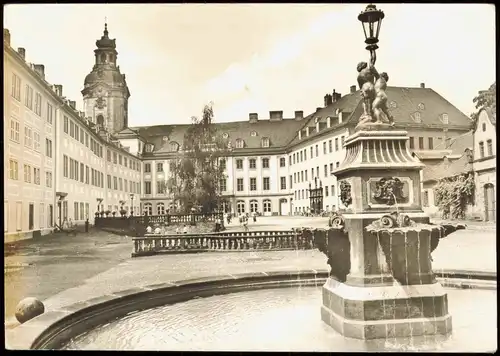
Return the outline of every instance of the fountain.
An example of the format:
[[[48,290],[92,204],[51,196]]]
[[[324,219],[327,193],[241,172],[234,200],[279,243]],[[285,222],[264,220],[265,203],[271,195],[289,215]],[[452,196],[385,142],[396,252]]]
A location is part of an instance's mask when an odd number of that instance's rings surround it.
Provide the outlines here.
[[[371,55],[370,65],[360,62],[358,82],[363,92],[363,114],[355,131],[345,142],[346,158],[334,173],[339,181],[340,198],[344,207],[331,221],[329,229],[301,229],[307,241],[312,237],[317,248],[328,257],[329,271],[319,269],[247,272],[226,274],[140,286],[63,306],[58,310],[52,310],[21,325],[10,342],[11,348],[54,349],[87,349],[243,351],[402,351],[406,349],[456,351],[492,351],[496,349],[496,274],[487,276],[469,274],[467,278],[489,280],[490,284],[460,281],[458,286],[478,289],[462,290],[448,280],[454,273],[440,275],[443,286],[433,275],[431,254],[443,237],[464,226],[430,224],[421,207],[420,173],[423,165],[409,153],[407,132],[395,129],[394,121],[386,107],[387,98],[384,92],[388,76],[383,73],[379,75],[374,66],[382,12],[370,4],[359,18],[365,27],[366,45]],[[452,318],[448,309],[448,292],[451,297],[450,309],[453,313],[457,327],[451,338]],[[321,302],[321,321],[317,314]]]
[[[385,93],[388,77],[386,73],[379,74],[375,67],[379,29],[384,14],[373,5],[368,5],[358,18],[364,25],[367,48],[370,52],[370,63],[361,62],[358,66],[358,81],[363,97],[363,112],[354,133],[345,140],[346,156],[344,162],[333,172],[339,183],[340,198],[344,207],[333,220],[333,226],[328,230],[304,231],[313,234],[316,244],[328,257],[331,273],[323,288],[322,320],[344,336],[359,339],[374,339],[442,334],[447,335],[452,331],[452,319],[448,311],[447,293],[435,279],[431,267],[431,253],[437,246],[439,239],[464,226],[443,226],[431,225],[421,206],[421,185],[420,172],[424,165],[410,154],[407,144],[408,132],[394,129],[394,120],[387,109],[387,97]]]

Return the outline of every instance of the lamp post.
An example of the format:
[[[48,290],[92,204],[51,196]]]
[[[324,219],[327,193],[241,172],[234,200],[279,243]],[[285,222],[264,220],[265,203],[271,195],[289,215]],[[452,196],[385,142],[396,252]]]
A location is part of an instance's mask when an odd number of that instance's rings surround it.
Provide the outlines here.
[[[379,48],[377,44],[380,31],[381,23],[385,16],[383,12],[377,9],[375,5],[370,4],[358,15],[358,19],[362,24],[363,28],[365,37],[366,49],[370,51],[374,51]]]
[[[130,194],[131,204],[131,215],[133,216],[134,211],[134,207],[133,203],[134,199],[134,194],[132,193]]]

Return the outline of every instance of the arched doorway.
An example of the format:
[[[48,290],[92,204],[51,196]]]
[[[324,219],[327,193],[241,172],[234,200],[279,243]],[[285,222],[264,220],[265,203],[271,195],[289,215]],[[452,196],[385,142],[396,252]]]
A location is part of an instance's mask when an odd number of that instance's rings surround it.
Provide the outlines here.
[[[289,207],[288,202],[286,198],[281,198],[279,202],[279,214],[283,216],[284,215],[289,215]]]
[[[484,185],[484,193],[485,215],[485,221],[490,221],[495,222],[496,220],[496,204],[495,189],[493,184],[489,183],[488,183]]]
[[[245,202],[243,201],[237,201],[236,205],[237,209],[237,213],[240,214],[245,213]]]
[[[250,212],[253,213],[255,212],[256,214],[258,211],[258,201],[256,200],[251,200],[250,203]]]

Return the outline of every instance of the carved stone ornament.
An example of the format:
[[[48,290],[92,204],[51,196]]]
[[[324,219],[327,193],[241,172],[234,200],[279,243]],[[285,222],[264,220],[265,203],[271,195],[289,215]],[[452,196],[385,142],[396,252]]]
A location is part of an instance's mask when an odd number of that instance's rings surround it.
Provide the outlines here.
[[[344,180],[340,182],[340,199],[343,204],[347,207],[352,204],[351,187],[351,185],[346,181]]]
[[[98,109],[104,109],[105,105],[106,107],[106,102],[104,98],[102,97],[98,97],[95,104]]]
[[[375,188],[376,189],[373,195],[373,199],[379,203],[389,205],[393,205],[404,199],[404,195],[403,190],[404,185],[402,181],[398,178],[390,177],[382,178],[376,183]]]

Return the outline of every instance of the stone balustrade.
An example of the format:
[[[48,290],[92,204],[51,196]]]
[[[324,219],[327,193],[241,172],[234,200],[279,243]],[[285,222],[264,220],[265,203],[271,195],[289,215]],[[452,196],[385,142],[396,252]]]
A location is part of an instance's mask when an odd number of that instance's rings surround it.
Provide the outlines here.
[[[148,225],[156,225],[156,224],[169,226],[174,225],[179,225],[183,224],[194,225],[201,222],[213,222],[214,224],[219,217],[222,226],[224,226],[224,216],[220,213],[215,213],[207,214],[195,213],[193,214],[177,214],[155,215],[133,216],[123,217],[119,216],[111,217],[112,216],[104,217],[95,217],[95,226],[99,228],[128,229],[132,229],[138,226],[143,226],[144,228]]]
[[[190,234],[168,235],[147,234],[143,237],[134,237],[132,257],[143,256],[164,253],[200,252],[221,251],[276,250],[305,249],[311,249],[315,248],[312,236],[308,236],[289,229],[288,231],[259,231],[237,232],[227,232],[204,234]]]

